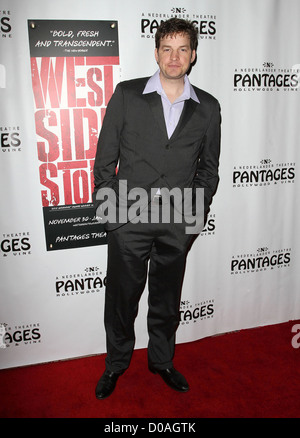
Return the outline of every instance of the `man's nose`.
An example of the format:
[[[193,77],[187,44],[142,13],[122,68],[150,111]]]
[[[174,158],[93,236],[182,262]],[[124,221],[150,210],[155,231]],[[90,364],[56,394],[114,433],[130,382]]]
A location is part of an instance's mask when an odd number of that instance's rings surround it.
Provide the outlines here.
[[[174,60],[178,59],[179,55],[178,51],[173,50],[171,54],[171,58]]]

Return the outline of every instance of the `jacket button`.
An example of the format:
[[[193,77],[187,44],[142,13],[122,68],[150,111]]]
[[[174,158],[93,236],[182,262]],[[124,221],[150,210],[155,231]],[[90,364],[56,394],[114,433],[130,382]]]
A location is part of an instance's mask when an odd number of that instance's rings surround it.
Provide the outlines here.
[[[170,149],[170,145],[168,143],[165,147],[167,150]]]

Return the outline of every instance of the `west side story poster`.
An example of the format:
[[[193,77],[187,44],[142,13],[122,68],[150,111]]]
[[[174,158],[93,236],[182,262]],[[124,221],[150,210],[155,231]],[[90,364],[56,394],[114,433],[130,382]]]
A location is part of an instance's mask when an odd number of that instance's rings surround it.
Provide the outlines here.
[[[117,21],[43,20],[28,20],[30,54],[37,151],[42,203],[47,251],[106,244],[106,234],[102,225],[97,222],[92,204],[93,180],[93,170],[98,138],[106,108],[116,85],[120,79],[118,35]]]

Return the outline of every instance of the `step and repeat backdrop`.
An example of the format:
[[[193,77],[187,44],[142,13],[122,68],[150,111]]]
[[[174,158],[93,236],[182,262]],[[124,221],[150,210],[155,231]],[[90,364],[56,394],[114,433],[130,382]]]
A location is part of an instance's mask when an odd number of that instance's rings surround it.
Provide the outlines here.
[[[300,109],[300,2],[296,0],[207,0],[157,1],[87,0],[83,2],[68,0],[0,0],[0,188],[1,202],[0,235],[1,290],[0,321],[0,365],[4,368],[105,353],[103,314],[107,255],[106,232],[96,221],[91,204],[93,187],[93,169],[97,140],[109,99],[119,81],[151,75],[158,69],[154,57],[154,35],[161,21],[176,16],[194,21],[199,31],[199,45],[197,61],[190,75],[190,82],[218,97],[222,112],[222,137],[219,187],[213,202],[206,226],[189,253],[181,301],[181,318],[177,336],[178,344],[221,333],[287,321],[300,318],[299,221],[300,207],[297,194],[299,189]],[[147,297],[146,285],[136,323],[136,348],[146,348],[148,340],[146,325]]]

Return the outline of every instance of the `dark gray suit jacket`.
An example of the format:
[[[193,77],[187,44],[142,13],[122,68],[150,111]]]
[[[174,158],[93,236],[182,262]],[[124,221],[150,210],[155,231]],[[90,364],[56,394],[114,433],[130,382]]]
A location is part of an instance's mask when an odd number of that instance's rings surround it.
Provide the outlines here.
[[[206,216],[219,180],[218,171],[220,144],[220,109],[218,101],[212,96],[204,91],[193,86],[200,102],[200,104],[191,99],[185,102],[181,117],[172,137],[168,138],[164,117],[161,97],[156,93],[142,94],[149,78],[142,78],[119,83],[108,105],[99,138],[94,167],[94,177],[95,187],[93,198],[96,210],[100,203],[96,200],[98,189],[110,187],[118,194],[118,185],[120,180],[127,181],[127,191],[139,186],[144,189],[150,194],[151,189],[163,187],[170,189],[177,187],[181,189],[188,188],[204,188],[205,214]],[[107,224],[107,229],[115,228],[115,225]]]

